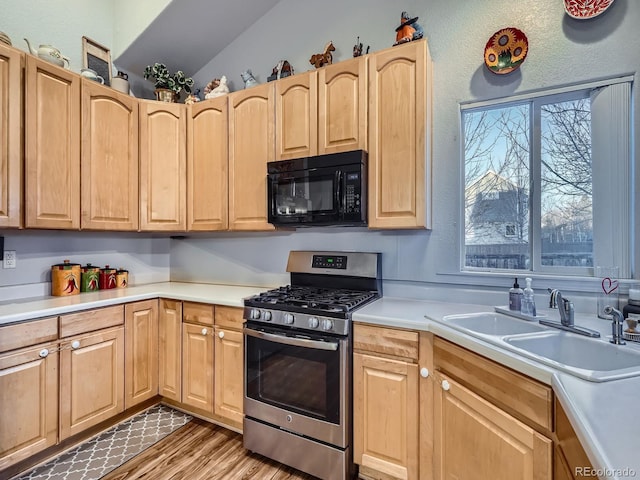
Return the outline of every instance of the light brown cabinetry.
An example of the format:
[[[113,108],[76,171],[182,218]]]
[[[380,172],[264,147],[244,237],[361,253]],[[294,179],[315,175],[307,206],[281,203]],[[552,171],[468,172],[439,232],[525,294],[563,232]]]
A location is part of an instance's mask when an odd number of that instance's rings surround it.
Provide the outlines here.
[[[0,471],[48,447],[56,444],[58,429],[58,374],[57,333],[57,317],[31,322],[36,324],[24,323],[0,327],[0,416],[2,427],[0,431]]]
[[[228,145],[229,138],[227,96],[196,103],[188,107],[187,130],[187,227],[188,231],[207,231],[226,230],[228,226],[228,189],[229,181],[228,168],[229,164]]]
[[[136,99],[90,80],[82,79],[82,131],[81,224],[82,229],[105,230],[138,230],[138,205],[139,201],[138,174],[138,105]]]
[[[552,479],[552,449],[551,430],[552,394],[550,388],[518,373],[441,339],[434,340],[434,359],[437,371],[434,375],[437,384],[435,388],[434,429],[434,479],[470,478],[481,480],[528,478],[539,480]]]
[[[80,229],[80,77],[68,70],[56,66],[28,54],[26,58],[25,87],[25,226],[29,228],[68,229]]]
[[[556,443],[554,451],[554,480],[578,480],[585,477],[586,473],[582,474],[579,472],[585,472],[594,471],[593,467],[584,450],[561,404],[556,397],[554,410],[555,418]]]
[[[430,140],[431,102],[431,63],[426,40],[419,40],[369,55],[369,204],[368,221],[371,228],[431,228],[430,199],[430,180],[431,158]]]
[[[3,85],[0,91],[0,227],[22,227],[23,143],[23,132],[22,128],[23,120],[23,100],[24,96],[23,79],[24,54],[15,49],[0,44],[0,76]]]
[[[240,428],[243,420],[244,379],[244,345],[242,329],[242,308],[215,306],[215,365],[214,406],[215,414],[232,424]]]
[[[149,300],[126,304],[125,311],[125,410],[157,395],[158,389],[158,299]]]
[[[428,423],[431,402],[429,385],[423,385],[426,380],[421,381],[418,361],[423,368],[428,369],[429,359],[428,346],[430,342],[427,336],[421,339],[418,332],[370,326],[358,324],[354,326],[354,462],[360,465],[360,473],[364,478],[407,479],[430,478],[430,431],[427,427],[422,432],[423,422],[417,421],[423,414]],[[419,453],[419,444],[425,451]]]
[[[213,413],[213,409],[214,353],[213,328],[197,324],[183,323],[182,328],[182,338],[183,342],[182,351],[183,355],[182,374],[182,403],[208,413]]]
[[[104,329],[78,335],[61,340],[60,367],[60,439],[62,440],[110,418],[124,410],[124,326]],[[120,319],[119,324],[123,323],[123,310],[120,305],[119,311],[111,306],[107,310],[113,315]]]
[[[229,226],[230,230],[273,230],[274,226],[267,222],[267,195],[266,162],[274,160],[275,148],[274,117],[274,85],[264,84],[228,95],[229,107],[228,115],[229,121]]]
[[[159,299],[159,395],[180,403],[182,394],[181,380],[182,362],[182,302],[173,300]]]
[[[186,227],[186,106],[181,104],[151,101],[140,101],[139,106],[140,127],[139,131],[140,153],[140,231],[184,231]]]

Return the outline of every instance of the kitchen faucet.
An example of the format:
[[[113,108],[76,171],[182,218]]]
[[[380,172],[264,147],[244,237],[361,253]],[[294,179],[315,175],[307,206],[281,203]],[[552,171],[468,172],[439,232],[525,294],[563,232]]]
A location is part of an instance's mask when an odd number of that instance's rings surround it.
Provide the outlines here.
[[[623,324],[624,318],[623,313],[611,306],[607,305],[604,309],[604,313],[608,315],[612,315],[612,338],[610,342],[617,345],[623,345],[627,343],[623,339]]]
[[[563,298],[562,293],[557,289],[550,289],[549,287],[548,291],[550,294],[550,299],[549,308],[559,308],[560,322],[549,320],[539,320],[540,324],[583,335],[596,338],[600,337],[600,333],[594,330],[579,326],[574,325],[574,315],[575,311],[573,303],[566,298]]]

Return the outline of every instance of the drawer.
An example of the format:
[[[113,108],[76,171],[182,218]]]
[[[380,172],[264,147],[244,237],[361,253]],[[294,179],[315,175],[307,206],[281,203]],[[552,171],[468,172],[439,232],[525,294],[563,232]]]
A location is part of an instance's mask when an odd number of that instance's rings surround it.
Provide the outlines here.
[[[12,324],[0,327],[0,353],[49,341],[55,341],[58,337],[58,317],[47,318]]]
[[[240,330],[242,329],[244,321],[243,316],[243,308],[222,306],[215,306],[215,322],[216,326]]]
[[[65,315],[60,317],[60,337],[62,338],[80,334],[101,329],[124,324],[124,305],[117,305],[115,306],[83,311],[77,313]]]
[[[213,326],[214,324],[214,305],[190,302],[183,302],[183,316],[182,321],[190,323],[195,323]]]
[[[553,393],[550,387],[511,369],[436,336],[434,340],[434,354],[435,368],[450,376],[477,394],[533,428],[548,434],[553,431]]]
[[[354,324],[354,350],[370,352],[417,361],[419,353],[419,337],[418,332],[413,331],[359,324]]]

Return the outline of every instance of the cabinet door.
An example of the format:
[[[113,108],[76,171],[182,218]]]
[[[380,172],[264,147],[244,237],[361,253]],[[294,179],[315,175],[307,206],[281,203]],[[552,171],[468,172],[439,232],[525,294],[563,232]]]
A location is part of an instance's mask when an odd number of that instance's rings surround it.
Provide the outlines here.
[[[151,101],[140,101],[140,129],[139,133],[140,149],[140,231],[184,231],[186,227],[186,106],[181,104]]]
[[[434,455],[435,478],[445,480],[505,480],[520,479],[543,480],[552,478],[552,442],[526,425],[446,376],[438,373],[435,379],[441,384],[435,388],[435,403],[434,418],[435,424]]]
[[[124,408],[124,327],[119,327],[114,329],[102,330],[82,336],[69,338],[63,342],[60,357],[60,440],[65,439],[122,412]]]
[[[48,447],[56,444],[58,424],[58,353],[47,353],[56,349],[56,344],[47,344],[18,351],[8,354],[0,355],[0,417],[2,425],[0,429],[0,471]]]
[[[182,343],[182,302],[172,300],[160,299],[159,302],[159,394],[170,399],[180,402],[181,398]]]
[[[354,353],[354,408],[354,461],[363,468],[397,479],[416,479],[418,474],[418,365],[359,353]]]
[[[319,79],[318,126],[318,154],[324,154],[361,149],[367,151],[367,75],[366,68],[368,57],[359,57],[354,59],[348,60],[324,67],[318,70]]]
[[[187,229],[191,231],[211,231],[228,229],[228,168],[229,164],[228,145],[228,119],[227,96],[199,102],[189,106],[188,122],[187,165]]]
[[[136,99],[90,80],[82,79],[82,128],[81,225],[83,229],[108,230],[138,230],[138,105]]]
[[[425,148],[429,133],[428,112],[431,107],[428,93],[432,89],[427,79],[431,69],[426,41],[420,40],[370,55],[369,67],[369,226],[376,228],[430,228],[430,193],[425,189],[430,188],[430,148]]]
[[[208,413],[213,413],[214,399],[213,395],[214,385],[214,351],[213,328],[187,323],[182,323],[183,354],[182,377],[182,403],[199,409]]]
[[[158,299],[125,304],[125,409],[158,395]]]
[[[318,75],[316,71],[313,71],[284,78],[275,82],[276,130],[276,159],[279,160],[317,155],[318,151],[317,144],[318,134],[317,87]]]
[[[78,75],[30,55],[26,59],[25,122],[25,205],[26,211],[25,224],[27,228],[80,229],[80,79]]]
[[[273,226],[267,222],[267,196],[266,192],[267,180],[266,163],[274,159],[274,116],[273,97],[274,88],[272,84],[264,84],[231,94],[229,98],[229,224],[230,230],[273,230]]]
[[[0,79],[2,79],[2,86],[0,90],[0,227],[22,227],[23,150],[22,146],[23,100],[23,94],[22,71],[24,63],[24,54],[15,49],[0,45]]]
[[[215,389],[215,414],[241,425],[243,419],[244,375],[244,349],[242,332],[215,326]]]

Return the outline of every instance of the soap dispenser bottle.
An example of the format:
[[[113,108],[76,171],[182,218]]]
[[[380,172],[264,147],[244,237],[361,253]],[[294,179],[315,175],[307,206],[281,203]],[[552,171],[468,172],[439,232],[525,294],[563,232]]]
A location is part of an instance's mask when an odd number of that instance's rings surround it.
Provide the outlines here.
[[[516,276],[513,287],[509,291],[509,309],[513,311],[521,311],[522,298],[524,294],[523,290],[519,286],[517,277]]]
[[[536,309],[535,305],[534,292],[531,286],[532,284],[532,279],[528,277],[525,279],[526,285],[523,291],[523,296],[521,306],[521,313],[529,316],[536,317]]]

